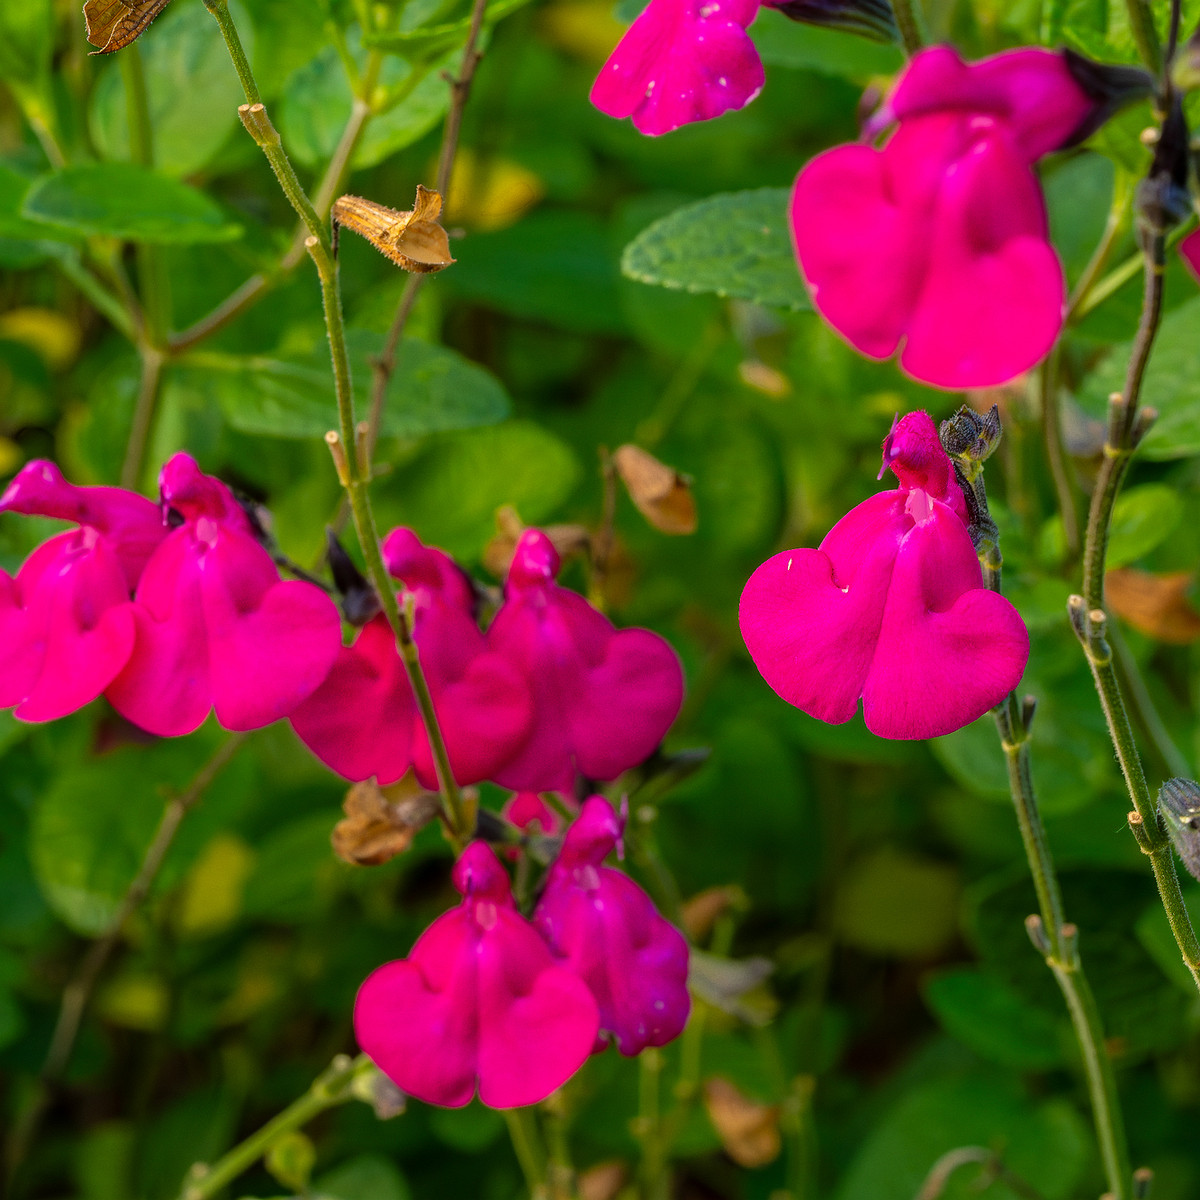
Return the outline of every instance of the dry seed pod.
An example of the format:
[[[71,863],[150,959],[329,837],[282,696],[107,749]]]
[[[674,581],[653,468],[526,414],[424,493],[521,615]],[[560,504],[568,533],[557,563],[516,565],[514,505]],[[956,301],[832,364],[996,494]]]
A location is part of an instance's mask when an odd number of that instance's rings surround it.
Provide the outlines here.
[[[123,49],[136,39],[165,8],[170,0],[87,0],[83,8],[88,42],[97,48],[92,54],[107,54]]]
[[[636,445],[624,444],[613,453],[613,463],[635,505],[652,526],[664,533],[680,535],[692,534],[697,526],[697,513],[689,479]]]
[[[379,865],[406,851],[418,831],[436,815],[439,807],[439,795],[421,789],[410,776],[382,789],[373,779],[354,784],[344,797],[343,806],[346,817],[335,826],[330,837],[334,852],[345,861],[358,865]]]
[[[418,186],[413,210],[401,212],[356,196],[344,195],[335,202],[331,213],[336,236],[338,226],[344,226],[361,235],[392,261],[407,271],[419,273],[437,272],[454,262],[445,230],[436,222],[442,207],[442,197],[437,191]]]

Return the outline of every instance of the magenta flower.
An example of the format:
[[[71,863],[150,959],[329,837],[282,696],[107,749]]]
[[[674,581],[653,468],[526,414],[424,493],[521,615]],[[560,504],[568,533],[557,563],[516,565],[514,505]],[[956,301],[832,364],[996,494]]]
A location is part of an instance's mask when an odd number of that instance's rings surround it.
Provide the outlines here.
[[[576,771],[589,779],[610,780],[647,758],[656,748],[680,709],[683,693],[682,668],[667,641],[645,629],[618,630],[583,598],[554,582],[561,562],[551,542],[539,529],[527,529],[520,537],[505,586],[505,601],[488,631],[488,645],[518,668],[530,685],[534,706],[534,728],[524,748],[494,776],[501,785],[520,791],[573,791]]]
[[[181,521],[156,548],[140,578],[135,596],[136,642],[128,663],[106,692],[111,703],[130,721],[159,736],[185,735],[199,726],[213,707],[221,724],[236,731],[260,727],[288,714],[322,682],[336,657],[340,642],[340,619],[335,605],[319,588],[301,581],[280,581],[271,557],[255,538],[249,520],[225,484],[202,473],[192,457],[179,452],[164,465],[159,479],[164,511]]]
[[[1179,252],[1187,268],[1195,279],[1200,283],[1200,228],[1188,234],[1179,242]]]
[[[757,14],[760,0],[653,0],[629,28],[601,70],[590,93],[591,102],[603,113],[619,119],[631,116],[638,131],[655,137],[692,122],[710,119],[745,106],[763,89],[765,76],[759,53],[746,30]]]
[[[537,831],[547,835],[554,835],[562,832],[563,818],[537,791],[521,791],[513,794],[505,803],[502,814],[511,824],[524,831],[530,831],[536,821]]]
[[[29,722],[60,718],[97,698],[126,665],[134,645],[135,621],[130,595],[152,550],[168,533],[154,503],[134,493],[111,487],[78,487],[67,482],[54,464],[40,460],[27,463],[0,497],[0,510],[77,522],[79,529],[51,537],[29,556],[14,579],[0,570],[0,707],[16,706],[15,715]]]
[[[423,545],[409,529],[396,529],[385,539],[383,551],[390,573],[404,581],[414,608],[413,634],[457,783],[465,785],[491,776],[525,743],[534,717],[529,688],[520,672],[498,653],[490,652],[473,616],[474,598],[470,582],[449,556]],[[297,734],[322,762],[349,779],[362,780],[374,775],[382,785],[396,781],[413,766],[421,783],[432,789],[438,786],[431,748],[390,627],[382,614],[369,621],[351,646],[342,648],[326,680],[290,717]]]
[[[948,734],[984,714],[1018,685],[1028,657],[1029,637],[1020,616],[1007,600],[982,586],[981,568],[966,525],[963,496],[929,415],[917,411],[900,420],[884,445],[884,467],[895,471],[901,486],[872,496],[841,519],[816,549],[796,549],[776,555],[754,571],[742,594],[739,618],[743,638],[763,678],[785,701],[824,721],[839,725],[854,716],[861,696],[866,726],[881,738],[920,739]]]
[[[791,220],[795,250],[818,311],[854,348],[879,360],[900,352],[900,366],[914,378],[949,389],[999,385],[1033,366],[1048,352],[1061,330],[1065,297],[1063,270],[1049,241],[1045,204],[1031,164],[1084,130],[1099,105],[1076,82],[1063,55],[1040,49],[1015,50],[975,64],[964,64],[951,47],[939,46],[916,53],[868,131],[873,134],[892,122],[898,127],[881,148],[860,144],[836,147],[812,159],[799,173],[792,195]]]
[[[620,841],[624,824],[604,797],[594,796],[585,801],[580,815],[569,829],[532,919],[554,953],[585,981],[599,1005],[601,1032],[611,1034],[621,1054],[634,1056],[648,1046],[662,1046],[679,1035],[687,1021],[691,1001],[687,990],[688,946],[682,934],[659,914],[647,894],[624,873],[602,864]]]
[[[478,1087],[481,1102],[496,1109],[536,1104],[565,1082],[590,1055],[598,1028],[597,1005],[583,980],[555,960],[543,940],[514,907],[507,877],[491,849],[483,842],[469,844],[456,864],[451,878],[463,897],[462,905],[438,917],[416,942],[408,958],[390,962],[376,969],[360,987],[354,1010],[355,1033],[362,1049],[403,1092],[429,1102],[456,1108],[469,1102]]]

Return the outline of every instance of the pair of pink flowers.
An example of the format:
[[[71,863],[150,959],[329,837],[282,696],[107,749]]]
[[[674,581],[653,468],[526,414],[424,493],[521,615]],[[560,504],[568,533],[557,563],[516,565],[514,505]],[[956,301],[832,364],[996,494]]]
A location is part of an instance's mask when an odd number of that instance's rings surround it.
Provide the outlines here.
[[[505,585],[505,599],[485,635],[476,624],[474,592],[464,573],[441,551],[423,546],[410,530],[398,529],[384,541],[387,568],[403,584],[414,611],[413,634],[458,784],[488,779],[518,791],[573,791],[576,777],[609,781],[649,756],[662,739],[682,704],[683,680],[679,659],[665,640],[646,629],[617,629],[582,597],[555,582],[560,558],[546,534],[533,528],[521,534]],[[386,620],[376,616],[351,646],[343,648],[323,684],[290,718],[299,736],[322,761],[351,780],[375,776],[383,785],[395,781],[412,766],[425,786],[437,786],[432,756],[405,672]]]
[[[794,250],[818,312],[859,352],[879,360],[899,353],[900,366],[914,378],[950,390],[1000,385],[1034,366],[1049,351],[1062,328],[1065,299],[1064,273],[1049,239],[1045,204],[1033,166],[1041,157],[1083,139],[1137,86],[1127,71],[1109,87],[1101,70],[1068,53],[1026,47],[968,65],[947,45],[915,53],[884,104],[866,125],[864,143],[833,148],[807,163],[795,180],[790,210]],[[651,0],[602,69],[590,95],[594,104],[612,117],[630,117],[643,133],[658,134],[741,107],[755,97],[765,81],[762,65],[746,29],[758,12],[760,0]],[[853,9],[864,5],[830,3],[814,8]]]
[[[162,467],[159,505],[121,488],[72,486],[50,462],[29,463],[0,497],[0,510],[54,517],[79,525],[39,546],[12,579],[0,571],[0,704],[31,722],[59,718],[103,694],[131,722],[159,736],[182,736],[198,727],[212,710],[227,729],[246,730],[289,716],[298,734],[327,765],[350,779],[393,782],[411,768],[429,788],[438,784],[430,747],[391,629],[382,615],[371,619],[351,646],[342,646],[340,614],[332,599],[312,583],[282,580],[242,506],[226,486],[181,452]],[[618,630],[582,597],[556,584],[559,557],[545,534],[529,529],[520,539],[505,588],[505,602],[485,635],[477,625],[473,584],[449,557],[398,528],[384,542],[385,561],[413,604],[414,636],[457,783],[491,779],[517,790],[573,792],[578,775],[607,782],[651,755],[679,711],[684,688],[680,661],[665,640],[645,629]]]
[[[34,550],[13,579],[0,571],[0,704],[27,721],[58,719],[104,693],[122,716],[161,737],[183,735],[197,728],[212,709],[225,727],[245,731],[284,717],[317,688],[332,664],[340,643],[340,618],[333,602],[308,582],[281,581],[270,556],[255,538],[249,518],[225,485],[203,474],[188,455],[180,453],[163,466],[160,507],[122,488],[71,486],[52,463],[35,460],[22,469],[0,498],[0,510],[68,520],[79,528],[56,536]]]
[[[461,855],[451,876],[463,903],[435,920],[416,942],[408,958],[384,964],[363,983],[355,1003],[354,1022],[359,1045],[404,1092],[427,1102],[454,1107],[466,1104],[476,1092],[489,1107],[508,1108],[537,1103],[556,1089],[611,1038],[624,1055],[673,1040],[685,1025],[690,1005],[687,987],[688,950],[683,935],[658,914],[648,896],[626,875],[602,864],[618,844],[624,824],[604,798],[593,795],[570,828],[530,920],[517,911],[505,871],[488,845],[474,841]]]
[[[883,470],[892,469],[900,483],[896,489],[878,493],[854,508],[831,529],[817,549],[785,550],[756,569],[743,590],[739,618],[744,640],[762,676],[783,699],[822,721],[841,724],[855,715],[861,697],[866,726],[880,737],[918,740],[951,733],[983,715],[1017,687],[1029,656],[1029,636],[1019,614],[1003,596],[984,588],[963,493],[929,415],[916,411],[897,422],[884,445]]]

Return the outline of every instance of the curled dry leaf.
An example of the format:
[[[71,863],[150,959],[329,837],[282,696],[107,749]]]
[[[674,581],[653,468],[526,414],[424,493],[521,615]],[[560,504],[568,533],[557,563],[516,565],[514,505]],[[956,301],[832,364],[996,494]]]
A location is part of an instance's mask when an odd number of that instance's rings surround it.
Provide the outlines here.
[[[373,201],[350,195],[341,196],[333,205],[332,218],[335,227],[344,226],[361,235],[392,261],[407,271],[419,273],[437,272],[454,262],[445,230],[437,222],[443,205],[440,192],[418,185],[413,210],[404,212],[388,208]]]
[[[417,833],[437,814],[440,802],[437,794],[420,789],[411,773],[396,783],[382,789],[373,779],[354,784],[346,794],[343,804],[346,817],[335,826],[330,838],[334,852],[345,861],[358,865],[380,865],[406,851]]]
[[[739,1165],[749,1169],[760,1168],[775,1160],[781,1151],[781,1137],[779,1127],[780,1107],[762,1104],[748,1097],[726,1078],[717,1076],[704,1081],[703,1094],[706,1110],[727,1154]]]
[[[169,0],[86,0],[83,9],[88,43],[98,48],[92,54],[107,54],[123,49],[136,39],[165,8]]]
[[[1111,609],[1135,628],[1162,642],[1181,645],[1200,640],[1200,616],[1189,601],[1188,592],[1195,580],[1190,572],[1180,572],[1161,575],[1123,567],[1107,571],[1105,579],[1106,597]]]
[[[627,444],[618,447],[613,456],[613,463],[635,505],[652,526],[666,534],[683,535],[693,533],[697,526],[697,513],[689,479],[638,446]]]
[[[517,541],[526,528],[515,508],[510,505],[504,505],[496,511],[496,534],[489,542],[483,552],[482,561],[490,573],[501,578],[506,575],[515,551]],[[540,527],[549,538],[563,561],[587,551],[590,539],[589,531],[583,526],[576,524],[559,524]]]

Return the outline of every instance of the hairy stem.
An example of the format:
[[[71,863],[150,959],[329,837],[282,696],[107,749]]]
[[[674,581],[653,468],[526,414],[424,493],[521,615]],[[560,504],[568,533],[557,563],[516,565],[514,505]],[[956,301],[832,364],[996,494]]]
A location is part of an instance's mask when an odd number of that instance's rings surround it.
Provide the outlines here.
[[[1161,230],[1147,230],[1144,236],[1144,295],[1143,308],[1122,392],[1110,396],[1108,429],[1103,462],[1091,500],[1085,540],[1082,595],[1069,598],[1070,619],[1089,664],[1133,808],[1128,821],[1141,849],[1150,859],[1160,896],[1183,960],[1200,990],[1200,945],[1182,897],[1171,844],[1146,777],[1115,668],[1113,652],[1107,634],[1107,615],[1104,608],[1104,578],[1109,532],[1115,503],[1131,458],[1153,419],[1153,410],[1139,409],[1142,385],[1161,319],[1166,238]]]
[[[319,1076],[305,1093],[256,1132],[231,1150],[213,1165],[198,1163],[192,1167],[179,1195],[179,1200],[204,1200],[220,1191],[266,1154],[273,1142],[282,1135],[299,1129],[325,1110],[351,1100],[356,1079],[375,1069],[369,1058],[363,1053],[352,1059],[346,1055],[337,1056],[329,1068]]]
[[[16,1122],[8,1140],[6,1171],[10,1181],[23,1161],[35,1137],[53,1090],[66,1072],[89,1003],[105,966],[117,945],[126,922],[148,895],[186,815],[199,801],[245,739],[246,734],[231,734],[225,739],[184,790],[167,802],[156,830],[144,854],[139,869],[123,895],[104,933],[91,944],[63,993],[58,1016],[33,1098]]]
[[[537,1124],[533,1107],[506,1109],[504,1113],[514,1151],[529,1189],[531,1200],[545,1200],[546,1190],[547,1156]]]

